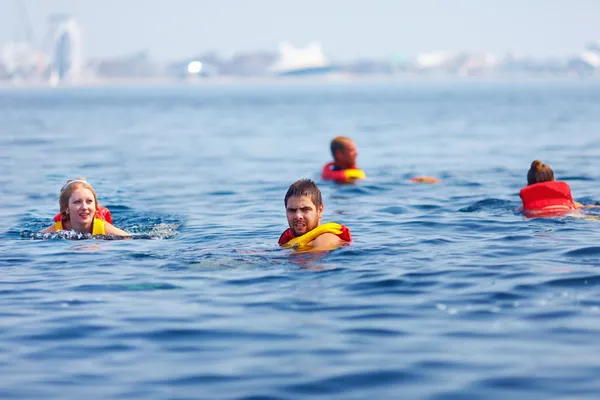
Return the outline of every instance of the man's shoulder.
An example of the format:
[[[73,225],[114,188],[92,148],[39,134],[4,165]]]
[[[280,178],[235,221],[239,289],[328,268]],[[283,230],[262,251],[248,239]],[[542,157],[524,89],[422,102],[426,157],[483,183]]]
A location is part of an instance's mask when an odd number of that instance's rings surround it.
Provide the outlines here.
[[[346,226],[333,222],[329,222],[315,228],[315,233],[318,233],[318,236],[312,241],[314,242],[321,241],[325,243],[333,243],[352,242],[352,237],[350,231]]]
[[[318,248],[325,248],[339,245],[346,242],[336,234],[329,232],[323,232],[312,241],[311,246]]]

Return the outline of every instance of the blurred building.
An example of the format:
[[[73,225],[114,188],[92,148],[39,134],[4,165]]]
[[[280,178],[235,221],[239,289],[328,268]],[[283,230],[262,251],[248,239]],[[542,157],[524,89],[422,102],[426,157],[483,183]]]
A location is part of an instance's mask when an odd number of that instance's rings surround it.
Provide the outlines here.
[[[2,49],[1,59],[7,76],[11,79],[27,79],[34,75],[37,69],[36,56],[36,52],[31,43],[23,41],[10,41]]]
[[[587,46],[586,45],[585,51],[581,53],[580,57],[583,61],[589,65],[594,68],[600,68],[600,40],[595,42],[591,43]]]
[[[415,63],[416,67],[423,70],[440,69],[446,68],[450,65],[456,60],[457,56],[454,52],[441,51],[437,51],[435,52],[427,52],[419,53],[415,59]]]
[[[83,64],[82,43],[80,29],[76,21],[68,15],[55,15],[50,17],[50,29],[47,40],[48,51],[50,56],[49,75],[50,82],[54,84],[65,81],[65,82],[76,83],[80,78]]]
[[[399,68],[394,61],[371,59],[358,59],[358,60],[350,62],[344,65],[338,67],[339,71],[357,75],[387,75],[396,72]]]
[[[274,62],[270,68],[271,72],[278,75],[310,75],[326,73],[332,71],[333,67],[329,63],[324,55],[320,44],[316,43],[311,44],[304,48],[297,48],[288,43],[282,43],[280,46],[278,59]]]
[[[277,55],[275,53],[263,51],[264,52],[253,52],[239,53],[235,54],[223,70],[223,72],[229,75],[248,76],[263,76],[269,74],[270,68],[277,59]]]
[[[6,69],[5,65],[1,62],[0,63],[0,80],[6,80],[10,77],[7,70]]]
[[[16,2],[17,10],[14,20],[14,24],[15,30],[10,41],[0,48],[0,63],[2,66],[0,73],[0,78],[17,82],[35,79],[39,79],[45,71],[47,67],[47,58],[43,52],[36,46],[34,38],[33,31],[24,2],[20,1]]]
[[[136,52],[122,56],[106,59],[92,60],[89,65],[97,78],[114,79],[143,78],[154,78],[164,76],[166,72],[165,66],[152,60],[147,50]]]
[[[174,62],[166,66],[166,75],[180,79],[192,81],[197,78],[217,76],[219,73],[219,69],[212,64],[206,61],[204,61],[202,57],[194,57]]]
[[[585,76],[600,75],[600,40],[587,45],[584,50],[577,56],[569,60],[568,65],[569,72],[581,76]]]
[[[480,53],[478,54],[473,54],[466,56],[462,64],[458,69],[458,74],[462,76],[469,76],[482,75],[490,73],[494,70],[499,63],[499,59],[496,55],[489,53]]]

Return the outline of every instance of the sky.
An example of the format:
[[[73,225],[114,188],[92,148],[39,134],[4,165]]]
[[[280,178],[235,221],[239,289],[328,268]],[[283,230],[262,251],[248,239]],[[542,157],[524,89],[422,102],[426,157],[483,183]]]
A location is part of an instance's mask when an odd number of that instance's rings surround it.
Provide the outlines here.
[[[27,25],[20,16],[18,2],[24,5],[30,20],[35,41],[41,44],[49,29],[48,16],[55,13],[67,13],[75,17],[81,28],[85,58],[112,57],[147,50],[154,59],[161,61],[181,59],[214,50],[226,58],[237,52],[260,51],[277,51],[280,42],[287,41],[299,48],[314,42],[320,43],[326,56],[333,61],[345,61],[361,58],[382,58],[398,55],[411,57],[421,52],[442,51],[492,52],[500,55],[510,52],[537,57],[569,56],[579,54],[589,42],[600,40],[600,0],[328,0],[94,0],[0,0],[0,48]]]

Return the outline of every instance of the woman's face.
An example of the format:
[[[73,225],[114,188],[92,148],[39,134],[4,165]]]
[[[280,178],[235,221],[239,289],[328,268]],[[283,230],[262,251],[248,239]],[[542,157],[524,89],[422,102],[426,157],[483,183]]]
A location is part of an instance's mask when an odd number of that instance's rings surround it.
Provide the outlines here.
[[[74,190],[70,197],[67,212],[72,223],[85,224],[92,223],[94,217],[96,212],[96,206],[93,193],[88,189],[81,187]]]

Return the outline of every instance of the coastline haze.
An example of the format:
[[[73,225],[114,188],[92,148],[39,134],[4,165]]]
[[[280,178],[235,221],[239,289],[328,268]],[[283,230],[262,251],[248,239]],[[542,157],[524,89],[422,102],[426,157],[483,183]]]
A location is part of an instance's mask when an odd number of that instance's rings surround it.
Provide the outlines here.
[[[600,3],[590,0],[575,2],[534,0],[525,4],[515,0],[479,2],[475,0],[462,0],[450,3],[440,0],[413,2],[380,1],[373,3],[352,0],[320,2],[308,0],[301,3],[285,4],[272,0],[262,0],[246,3],[229,0],[218,2],[179,0],[169,2],[132,0],[125,3],[109,0],[102,3],[84,3],[71,0],[57,0],[50,3],[40,0],[22,0],[30,20],[35,43],[41,44],[48,29],[48,16],[57,13],[67,13],[76,18],[82,29],[85,59],[119,56],[147,49],[153,58],[164,61],[187,57],[211,50],[227,56],[235,53],[261,50],[276,51],[279,43],[285,41],[301,47],[313,42],[321,43],[325,54],[332,62],[361,58],[385,58],[395,54],[413,56],[420,52],[441,51],[493,52],[500,55],[510,52],[536,57],[569,56],[581,51],[587,43],[600,38],[597,17],[600,13]],[[21,20],[17,2],[5,1],[0,14],[0,48],[18,33],[25,31],[17,26]]]

